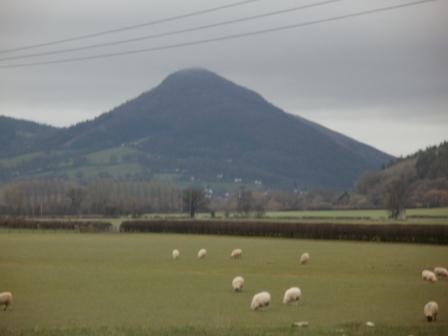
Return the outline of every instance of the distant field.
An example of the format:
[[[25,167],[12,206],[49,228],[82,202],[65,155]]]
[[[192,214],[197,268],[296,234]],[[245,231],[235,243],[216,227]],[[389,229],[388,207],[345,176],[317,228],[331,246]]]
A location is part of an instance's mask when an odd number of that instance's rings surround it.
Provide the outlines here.
[[[16,298],[12,311],[0,312],[0,335],[253,335],[444,335],[448,335],[448,279],[434,284],[424,283],[420,278],[421,269],[446,264],[448,259],[448,246],[338,242],[300,240],[160,234],[85,234],[54,232],[0,232],[0,290],[11,290]],[[253,312],[248,307],[253,294],[262,290],[270,291],[273,298],[272,306],[265,312]],[[288,286],[300,286],[303,292],[303,299],[298,306],[284,306],[281,302],[282,293]],[[422,316],[423,304],[432,299],[438,300],[441,309],[439,322],[428,324]],[[242,293],[233,293],[229,284],[236,274],[246,277],[246,287]],[[228,259],[230,250],[238,246],[244,250],[243,260],[235,261]],[[298,256],[305,251],[311,252],[311,263],[305,266],[298,265]],[[309,320],[310,328],[298,331],[290,327],[293,321]],[[200,247],[208,248],[209,256],[204,260],[197,260],[195,256]],[[173,261],[170,254],[173,248],[181,249],[181,260]],[[364,326],[366,321],[375,321],[376,327],[371,330]]]
[[[267,212],[262,218],[252,218],[247,220],[276,220],[288,222],[310,222],[314,223],[325,222],[344,222],[364,224],[385,223],[427,224],[437,224],[448,225],[448,208],[436,208],[432,209],[408,209],[406,213],[409,217],[405,220],[393,220],[387,219],[387,210],[346,210],[290,211]],[[115,230],[118,230],[122,221],[131,220],[131,217],[114,217],[92,216],[85,216],[87,217],[76,218],[76,220],[94,220],[111,222]],[[144,215],[141,219],[189,219],[189,215],[185,213],[149,213]],[[204,220],[210,220],[210,213],[198,213],[195,219]],[[225,219],[224,213],[217,212],[215,216],[216,220]],[[63,218],[67,220],[73,219],[76,217],[58,217],[54,218],[41,218],[44,219],[58,219]],[[230,219],[235,218],[232,215]]]
[[[368,217],[372,219],[387,219],[388,215],[387,211],[383,209],[377,210],[327,210],[305,211],[291,211],[269,212],[266,213],[266,217],[273,218],[290,218],[311,217],[346,218],[357,218]],[[406,209],[406,216],[410,217],[419,216],[438,217],[442,216],[448,218],[448,208],[438,208],[428,209],[425,208],[421,209]]]
[[[273,211],[267,212],[260,218],[254,218],[257,220],[272,220],[302,222],[300,221],[313,222],[350,222],[363,224],[386,223],[428,224],[448,224],[448,208],[434,208],[432,209],[410,209],[406,210],[407,219],[403,220],[393,220],[388,218],[387,211],[383,209],[375,210],[324,210],[302,211]],[[177,219],[188,218],[188,214],[184,213],[171,214],[157,213],[151,213],[143,216],[148,219],[154,218],[159,219],[165,218],[168,219]],[[195,219],[211,219],[210,213],[198,213]],[[226,219],[223,212],[218,212],[214,215],[216,219]],[[235,218],[242,219],[232,212],[229,219]]]
[[[332,218],[336,219],[341,218],[351,218],[355,219],[359,218],[382,219],[387,219],[388,215],[387,210],[383,209],[379,209],[377,210],[314,210],[292,211],[269,211],[265,213],[263,217],[277,219],[312,218]],[[448,217],[448,208],[433,208],[429,209],[425,208],[419,209],[407,209],[405,214],[409,217],[419,216],[438,217]],[[148,217],[186,217],[185,213],[173,214],[156,213],[154,214],[147,214]],[[196,218],[210,218],[210,213],[198,213]],[[224,213],[220,212],[216,212],[216,217],[224,218]]]

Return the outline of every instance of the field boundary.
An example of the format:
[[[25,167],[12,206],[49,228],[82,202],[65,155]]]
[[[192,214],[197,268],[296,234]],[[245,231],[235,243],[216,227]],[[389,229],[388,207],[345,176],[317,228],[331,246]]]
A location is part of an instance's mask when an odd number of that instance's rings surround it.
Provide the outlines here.
[[[113,226],[110,222],[90,221],[45,220],[34,220],[14,218],[0,218],[0,228],[5,229],[20,229],[43,230],[68,230],[82,232],[108,232],[112,231]]]
[[[217,221],[195,220],[155,220],[139,221],[123,221],[120,227],[120,232],[128,233],[135,232],[170,233],[229,235],[275,237],[309,239],[344,240],[367,241],[394,242],[436,244],[448,244],[448,225],[406,224],[365,224],[343,223],[283,223],[271,221]]]

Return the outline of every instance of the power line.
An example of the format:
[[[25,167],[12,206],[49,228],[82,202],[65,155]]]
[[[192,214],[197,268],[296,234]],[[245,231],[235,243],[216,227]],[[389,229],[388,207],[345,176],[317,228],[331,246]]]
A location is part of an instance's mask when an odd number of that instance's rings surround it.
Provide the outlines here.
[[[163,33],[148,35],[140,37],[95,44],[73,48],[63,49],[45,52],[0,58],[0,62],[11,60],[23,59],[28,58],[52,55],[66,53],[91,49],[122,44],[169,36],[208,29],[226,25],[244,22],[277,15],[283,14],[315,7],[327,5],[332,3],[344,1],[345,0],[327,0],[322,2],[307,5],[297,6],[286,9],[274,11],[256,15],[211,24],[199,26],[178,30],[171,31]]]
[[[82,35],[75,36],[68,38],[46,42],[37,44],[29,45],[8,49],[0,50],[0,53],[9,53],[24,50],[46,46],[54,45],[59,44],[102,36],[125,31],[136,29],[143,27],[174,21],[190,17],[197,16],[214,12],[244,5],[256,2],[262,1],[264,0],[245,0],[207,9],[197,11],[156,20],[138,24],[134,25],[126,26],[109,30],[93,33]]]
[[[338,16],[312,21],[304,22],[296,24],[282,26],[273,28],[249,32],[223,36],[214,38],[199,40],[162,46],[143,49],[134,50],[89,56],[48,61],[18,64],[14,65],[0,66],[0,69],[25,67],[41,65],[56,64],[90,60],[95,59],[107,58],[132,54],[145,53],[178,48],[197,45],[220,41],[236,39],[268,33],[294,29],[329,22],[339,21],[350,18],[364,16],[376,13],[389,11],[436,1],[438,0],[421,0],[403,4],[379,8]]]

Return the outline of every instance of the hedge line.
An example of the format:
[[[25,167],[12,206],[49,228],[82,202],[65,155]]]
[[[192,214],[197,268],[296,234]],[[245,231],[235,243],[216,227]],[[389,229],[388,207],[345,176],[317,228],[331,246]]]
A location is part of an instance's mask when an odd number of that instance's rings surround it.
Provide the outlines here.
[[[448,244],[448,225],[394,224],[372,224],[334,223],[285,223],[261,221],[205,221],[179,220],[151,220],[149,221],[125,221],[121,224],[120,232],[157,232],[203,234],[254,236],[262,236],[292,238],[345,240],[370,241]]]
[[[45,220],[47,221],[33,220],[22,219],[8,218],[0,218],[0,228],[13,229],[38,229],[61,230],[73,230],[81,232],[103,232],[112,230],[112,224],[108,222],[90,221],[65,221],[57,220],[53,221]]]

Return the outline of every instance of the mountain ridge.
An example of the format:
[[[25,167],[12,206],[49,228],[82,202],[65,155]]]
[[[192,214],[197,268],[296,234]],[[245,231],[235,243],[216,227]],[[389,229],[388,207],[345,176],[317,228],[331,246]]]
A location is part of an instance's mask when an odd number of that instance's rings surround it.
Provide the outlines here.
[[[216,176],[221,174],[227,177],[229,182],[235,178],[247,181],[261,180],[268,185],[285,187],[297,184],[305,187],[322,186],[348,188],[364,170],[379,168],[390,160],[392,156],[305,119],[288,113],[272,104],[256,92],[236,84],[208,70],[193,68],[178,71],[168,76],[157,86],[95,118],[61,130],[42,140],[39,150],[89,153],[124,146],[136,148],[143,153],[145,169],[155,172],[154,167],[163,171],[181,171],[180,181],[198,178],[205,182],[213,182]]]

